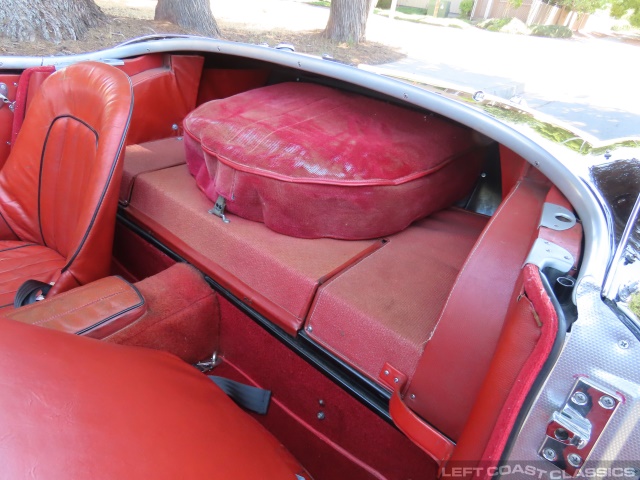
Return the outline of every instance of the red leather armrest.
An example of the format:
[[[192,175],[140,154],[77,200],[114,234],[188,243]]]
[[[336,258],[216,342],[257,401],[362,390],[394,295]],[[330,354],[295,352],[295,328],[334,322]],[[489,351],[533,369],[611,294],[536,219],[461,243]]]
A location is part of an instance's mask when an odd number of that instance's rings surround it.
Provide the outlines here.
[[[147,307],[143,298],[135,287],[120,277],[113,276],[104,278],[53,297],[49,299],[26,306],[5,314],[8,319],[41,326],[74,334],[87,336],[101,339],[117,331],[136,320],[146,312]]]

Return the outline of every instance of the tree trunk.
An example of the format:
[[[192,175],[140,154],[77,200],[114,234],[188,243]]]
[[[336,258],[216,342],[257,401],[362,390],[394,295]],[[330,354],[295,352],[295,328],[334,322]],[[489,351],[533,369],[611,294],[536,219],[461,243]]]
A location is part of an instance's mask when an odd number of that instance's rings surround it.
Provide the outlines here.
[[[158,0],[155,12],[155,20],[171,22],[179,26],[202,35],[216,38],[220,36],[220,32],[211,11],[209,0]]]
[[[0,0],[0,35],[7,37],[16,42],[23,42],[34,41],[39,38],[56,43],[65,40],[78,40],[87,32],[89,28],[98,26],[107,19],[100,8],[91,0]]]
[[[367,21],[373,11],[376,2],[373,0],[332,0],[331,3],[329,19],[326,27],[323,33],[324,37],[337,41],[354,43],[358,43],[364,41]]]

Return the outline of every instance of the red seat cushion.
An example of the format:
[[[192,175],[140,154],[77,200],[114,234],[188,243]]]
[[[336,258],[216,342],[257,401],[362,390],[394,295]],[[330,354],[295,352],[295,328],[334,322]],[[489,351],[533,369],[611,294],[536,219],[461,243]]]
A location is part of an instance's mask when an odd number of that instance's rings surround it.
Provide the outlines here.
[[[296,480],[296,473],[308,480],[309,476],[283,446],[252,418],[238,407],[204,375],[172,355],[156,351],[115,345],[0,318],[0,380],[3,390],[0,396],[0,422],[2,429],[0,456],[3,478],[43,477],[51,480],[76,478],[147,479],[204,478],[211,479],[245,479],[272,478]]]
[[[49,283],[56,278],[67,260],[54,250],[28,242],[14,241],[0,241],[0,308],[13,308],[13,303],[16,291],[27,280],[33,279]]]
[[[185,118],[187,162],[201,189],[214,201],[220,196],[225,197],[228,211],[250,220],[261,221],[277,232],[303,238],[369,239],[397,233],[415,220],[448,206],[468,194],[479,172],[484,153],[470,130],[441,118],[406,109],[377,100],[318,85],[301,83],[284,83],[254,90],[204,104]]]

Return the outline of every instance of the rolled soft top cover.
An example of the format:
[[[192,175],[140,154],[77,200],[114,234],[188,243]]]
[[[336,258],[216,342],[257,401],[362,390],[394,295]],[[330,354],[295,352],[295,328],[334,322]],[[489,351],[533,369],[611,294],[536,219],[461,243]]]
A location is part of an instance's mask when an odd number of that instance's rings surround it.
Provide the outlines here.
[[[263,222],[273,230],[287,235],[306,238],[364,239],[382,237],[402,230],[415,220],[448,206],[468,194],[480,171],[484,153],[470,130],[437,116],[421,113],[370,98],[319,85],[303,83],[281,83],[203,104],[185,118],[187,163],[201,190],[213,201],[225,199],[227,211],[247,219]]]

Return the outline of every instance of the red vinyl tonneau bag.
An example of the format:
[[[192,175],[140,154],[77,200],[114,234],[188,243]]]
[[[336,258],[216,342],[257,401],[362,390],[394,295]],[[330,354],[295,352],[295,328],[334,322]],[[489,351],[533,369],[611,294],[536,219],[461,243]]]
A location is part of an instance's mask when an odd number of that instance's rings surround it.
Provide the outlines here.
[[[302,83],[283,83],[253,90],[203,104],[186,117],[184,123],[187,164],[202,191],[212,200],[224,199],[227,211],[247,219],[263,222],[274,231],[293,236],[307,238],[327,237],[343,239],[366,239],[389,235],[404,229],[413,221],[448,206],[468,194],[479,174],[484,152],[471,130],[436,116],[421,113],[362,96],[319,85]]]

